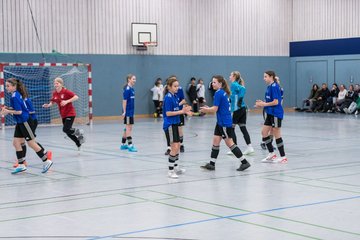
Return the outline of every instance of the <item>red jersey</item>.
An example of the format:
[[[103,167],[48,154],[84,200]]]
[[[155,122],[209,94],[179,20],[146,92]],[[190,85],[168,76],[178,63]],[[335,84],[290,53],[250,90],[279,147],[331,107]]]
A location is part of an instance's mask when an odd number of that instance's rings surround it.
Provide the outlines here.
[[[75,108],[74,108],[72,103],[69,103],[64,106],[61,106],[60,103],[62,101],[70,99],[75,96],[75,94],[69,90],[64,88],[62,88],[62,90],[60,92],[54,91],[52,97],[51,102],[55,102],[58,106],[60,112],[61,118],[71,117],[75,117],[76,115],[76,113]]]

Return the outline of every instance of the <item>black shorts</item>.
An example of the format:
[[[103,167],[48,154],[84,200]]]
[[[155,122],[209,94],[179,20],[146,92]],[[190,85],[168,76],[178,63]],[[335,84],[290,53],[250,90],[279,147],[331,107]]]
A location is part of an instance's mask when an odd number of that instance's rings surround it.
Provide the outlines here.
[[[223,139],[230,138],[234,139],[234,134],[235,136],[234,129],[235,128],[229,127],[222,127],[217,124],[214,131],[214,135],[217,136],[221,136]]]
[[[32,127],[31,125],[33,133],[35,134],[35,132],[37,128],[38,124],[38,120],[37,119],[33,119],[35,120],[32,120]]]
[[[179,143],[180,141],[179,129],[177,124],[175,124],[170,126],[169,125],[168,129],[164,130],[165,134],[167,139],[169,139],[169,142],[172,143]]]
[[[184,114],[179,115],[180,117],[180,122],[178,126],[184,126],[185,124],[185,118]]]
[[[233,124],[239,124],[240,126],[244,126],[246,125],[247,115],[247,108],[245,107],[243,107],[233,112],[232,120]]]
[[[26,141],[28,141],[32,140],[36,138],[36,136],[33,130],[34,129],[33,122],[30,118],[27,122],[21,123],[16,124],[14,135],[14,138],[25,138]]]
[[[265,112],[265,120],[264,125],[269,126],[271,126],[277,128],[281,128],[282,119],[275,117],[272,115],[266,114]]]
[[[130,117],[126,116],[124,118],[124,124],[129,125],[127,124],[133,125],[134,123],[134,117]]]

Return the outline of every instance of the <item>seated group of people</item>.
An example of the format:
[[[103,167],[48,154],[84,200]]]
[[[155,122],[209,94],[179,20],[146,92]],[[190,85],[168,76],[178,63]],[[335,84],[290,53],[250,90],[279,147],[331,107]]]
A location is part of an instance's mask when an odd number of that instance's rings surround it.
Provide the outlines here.
[[[313,85],[308,98],[303,100],[302,108],[295,108],[296,111],[317,112],[337,112],[349,114],[358,114],[360,109],[360,88],[359,84],[350,85],[348,91],[345,85],[341,84],[339,88],[335,82],[332,86],[333,89],[329,90],[326,83],[323,83],[321,88],[316,84]]]

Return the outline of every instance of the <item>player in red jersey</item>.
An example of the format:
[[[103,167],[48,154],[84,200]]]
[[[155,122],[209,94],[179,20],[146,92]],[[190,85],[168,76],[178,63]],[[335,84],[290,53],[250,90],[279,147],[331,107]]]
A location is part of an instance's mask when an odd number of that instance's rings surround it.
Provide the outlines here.
[[[74,122],[76,116],[76,112],[74,107],[72,103],[78,99],[77,95],[64,87],[64,82],[62,78],[56,78],[54,81],[54,85],[55,91],[53,92],[52,97],[49,103],[42,106],[45,108],[50,108],[55,102],[58,106],[59,110],[62,120],[63,124],[63,132],[66,133],[69,138],[74,141],[79,150],[81,146],[85,141],[83,134],[83,130],[74,128],[72,126]]]

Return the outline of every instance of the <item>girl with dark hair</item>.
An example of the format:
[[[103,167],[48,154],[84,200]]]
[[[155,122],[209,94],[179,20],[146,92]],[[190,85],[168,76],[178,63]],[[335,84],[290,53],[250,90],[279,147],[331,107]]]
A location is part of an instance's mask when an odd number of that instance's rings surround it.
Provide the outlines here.
[[[125,129],[122,138],[122,144],[120,148],[122,150],[127,150],[130,152],[137,152],[137,150],[133,144],[131,135],[132,133],[132,128],[134,123],[134,119],[135,97],[135,91],[133,87],[135,85],[136,81],[136,76],[132,74],[128,74],[126,80],[127,81],[124,87],[123,97],[123,101],[122,105],[123,109],[122,117],[124,118]],[[126,143],[126,139],[128,142],[127,146]]]
[[[221,140],[224,139],[226,144],[237,158],[240,160],[241,164],[237,170],[242,171],[250,167],[250,163],[246,160],[238,146],[233,142],[234,136],[234,129],[232,126],[232,122],[230,109],[230,105],[228,97],[230,94],[230,90],[228,85],[225,79],[221,75],[217,75],[213,77],[212,82],[213,87],[216,91],[214,97],[214,106],[210,107],[203,107],[199,110],[204,113],[216,113],[217,121],[213,137],[213,144],[211,154],[211,158],[210,162],[201,167],[208,170],[215,170],[215,163],[217,158],[219,154]]]
[[[256,100],[255,107],[264,107],[265,111],[265,120],[264,124],[262,128],[262,140],[266,145],[269,152],[268,156],[261,161],[270,163],[274,162],[283,163],[287,163],[287,158],[285,155],[284,144],[281,135],[281,125],[284,113],[282,105],[282,97],[281,90],[279,85],[276,81],[276,76],[275,72],[271,71],[264,72],[264,81],[268,86],[265,95],[265,101],[260,100]],[[273,148],[272,143],[270,136],[271,130],[273,134],[281,157],[277,158]]]
[[[28,144],[36,153],[43,162],[43,166],[42,173],[46,173],[52,165],[52,161],[47,158],[47,155],[43,148],[36,142],[36,136],[33,131],[33,122],[29,115],[28,109],[25,104],[24,99],[27,95],[25,87],[22,82],[13,78],[11,78],[6,81],[6,90],[11,93],[11,97],[10,102],[11,108],[4,106],[1,111],[1,115],[5,115],[9,114],[13,115],[16,125],[14,135],[13,145],[16,150],[16,154],[18,161],[18,165],[12,172],[12,174],[16,174],[25,171],[27,169],[24,163],[25,159],[25,154],[22,147],[21,143],[22,144],[24,137]]]
[[[185,125],[185,118],[184,114],[180,114],[179,117],[180,117],[180,121],[178,129],[179,129],[180,145],[180,152],[185,152],[184,144],[183,141],[184,141],[183,128]],[[177,92],[175,94],[179,104],[179,110],[181,110],[184,108],[182,107],[187,105],[187,103],[185,99],[185,95],[182,87],[179,84]],[[171,150],[170,143],[170,139],[167,138],[167,149],[165,153],[165,155],[169,155]],[[168,81],[173,78],[177,79],[178,78],[174,75],[172,75],[166,80]],[[168,92],[168,90],[166,86],[164,90],[164,94],[165,96]],[[166,117],[165,114],[164,117]]]
[[[25,92],[25,93],[23,97],[24,99],[25,104],[29,112],[29,116],[31,119],[33,124],[32,125],[32,130],[35,136],[37,135],[35,134],[38,124],[38,122],[34,107],[32,102],[28,95],[28,93],[26,88],[23,84]],[[25,166],[27,166],[26,157],[27,148],[26,145],[26,141],[23,137],[21,144],[21,145],[23,152],[24,158],[23,156]],[[40,143],[37,143],[43,150],[47,155],[47,157],[50,161],[52,158],[52,153],[50,150],[46,151]],[[17,159],[13,166],[15,169],[19,165],[18,161]]]
[[[167,81],[167,92],[164,99],[163,110],[164,116],[163,127],[166,137],[170,143],[171,148],[169,155],[169,165],[168,178],[178,178],[178,174],[181,174],[185,172],[185,169],[181,169],[178,164],[180,147],[180,132],[179,134],[180,115],[188,114],[192,114],[190,106],[184,106],[180,111],[179,103],[178,99],[176,95],[179,87],[179,81],[174,77],[170,77]]]
[[[63,127],[63,132],[75,143],[79,151],[81,146],[85,141],[83,134],[84,130],[80,129],[73,128],[73,124],[75,120],[76,116],[76,112],[72,102],[78,100],[78,96],[74,93],[64,87],[64,80],[58,77],[54,79],[54,86],[55,90],[53,92],[51,100],[48,104],[43,104],[43,108],[50,108],[55,102],[58,106],[59,111],[62,119]]]
[[[233,140],[236,145],[237,141],[235,130],[236,126],[238,125],[243,135],[245,141],[247,145],[247,147],[243,154],[246,155],[254,153],[254,148],[252,147],[250,137],[246,127],[247,109],[244,99],[246,91],[244,80],[241,77],[240,72],[236,71],[232,71],[230,75],[231,87],[230,85],[231,93],[230,97],[231,103],[230,103],[232,115],[232,126],[234,129],[234,136]],[[232,154],[231,150],[228,154]]]

